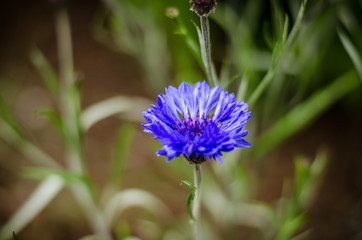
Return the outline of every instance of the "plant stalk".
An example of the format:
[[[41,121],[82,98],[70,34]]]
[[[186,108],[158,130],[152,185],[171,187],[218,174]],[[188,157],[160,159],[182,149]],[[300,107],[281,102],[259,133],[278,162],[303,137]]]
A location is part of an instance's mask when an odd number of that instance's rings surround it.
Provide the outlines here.
[[[215,86],[219,84],[218,83],[216,75],[214,66],[212,62],[211,51],[209,23],[208,16],[200,16],[201,30],[202,34],[201,47],[202,57],[206,72],[209,83],[211,83]]]
[[[82,162],[81,143],[79,132],[77,128],[77,111],[79,111],[79,104],[77,100],[74,96],[74,88],[75,84],[73,62],[72,44],[69,17],[65,8],[62,8],[57,11],[55,16],[57,41],[59,61],[59,72],[61,84],[60,104],[61,112],[64,123],[64,133],[67,140],[67,148],[68,152],[67,161],[68,167],[73,171],[80,174],[84,172],[84,167]]]
[[[59,72],[61,84],[60,101],[60,108],[64,125],[63,129],[65,137],[67,154],[66,157],[69,170],[80,175],[85,175],[85,169],[83,159],[82,142],[81,133],[82,135],[82,130],[80,126],[80,109],[79,88],[77,90],[74,75],[71,30],[69,18],[66,8],[61,8],[55,13],[56,31],[59,60]],[[91,193],[91,189],[84,185],[78,184],[74,184],[71,188],[90,224],[96,234],[102,236],[102,239],[108,240],[112,239],[105,222],[104,217],[95,202]]]
[[[199,240],[201,239],[200,230],[200,213],[201,193],[201,165],[199,164],[195,164],[194,171],[194,186],[196,187],[195,196],[193,203],[193,215],[195,220],[194,221],[193,229],[194,235],[194,240]]]

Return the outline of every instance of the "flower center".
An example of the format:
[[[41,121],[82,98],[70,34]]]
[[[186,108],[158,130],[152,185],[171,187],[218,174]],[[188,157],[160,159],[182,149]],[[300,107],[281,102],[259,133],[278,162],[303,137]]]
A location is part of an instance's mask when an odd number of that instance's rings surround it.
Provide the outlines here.
[[[181,121],[177,121],[177,123],[175,126],[176,129],[182,134],[189,133],[190,135],[190,141],[192,142],[193,139],[197,136],[202,136],[204,131],[205,125],[209,124],[208,123],[206,116],[203,116],[201,119],[197,118],[193,119],[191,118],[187,118],[187,120],[184,116]]]

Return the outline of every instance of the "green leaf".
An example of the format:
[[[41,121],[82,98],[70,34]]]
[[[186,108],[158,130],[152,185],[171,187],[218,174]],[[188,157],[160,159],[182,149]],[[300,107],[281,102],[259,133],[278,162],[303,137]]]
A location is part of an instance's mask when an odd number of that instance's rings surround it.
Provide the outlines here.
[[[12,234],[13,232],[13,239],[15,240],[19,240],[17,236],[13,230]]]
[[[12,132],[14,138],[18,139],[16,140],[21,140],[24,138],[22,133],[21,128],[15,119],[8,105],[5,101],[3,97],[0,94],[0,119],[3,119],[4,123],[9,127]]]
[[[57,100],[59,96],[59,83],[58,78],[55,72],[42,53],[42,52],[37,49],[34,49],[31,53],[30,55],[30,59],[33,64],[37,69],[41,75],[48,89],[52,94],[55,99]]]
[[[127,161],[129,157],[132,143],[133,141],[136,127],[135,124],[129,123],[123,123],[120,127],[118,131],[117,140],[115,147],[115,151],[113,160],[111,164],[110,172],[109,176],[111,176],[109,180],[111,185],[119,187],[124,176]]]
[[[52,175],[42,181],[32,193],[31,195],[27,197],[20,207],[16,210],[7,222],[0,227],[0,235],[2,239],[10,239],[12,231],[19,232],[32,222],[35,217],[45,208],[64,187],[64,183],[62,179],[57,176]]]
[[[285,43],[287,39],[288,35],[289,23],[289,19],[288,15],[285,15],[284,21],[283,28],[281,35],[274,48],[273,51],[272,59],[271,68],[276,68],[281,58],[284,53],[285,49]]]
[[[306,169],[308,175],[305,180],[302,186],[300,183],[299,186],[297,186],[299,190],[298,195],[299,193],[298,198],[302,206],[308,204],[313,197],[315,197],[316,192],[320,186],[320,182],[323,176],[327,162],[327,156],[325,152],[320,150],[314,160],[308,167],[308,169]]]
[[[230,85],[233,81],[239,77],[239,75],[234,75],[236,76],[231,77],[227,82],[223,88],[226,92],[227,91]]]
[[[287,14],[285,14],[285,18],[284,22],[283,29],[281,37],[282,43],[285,43],[287,39],[288,35],[289,23],[289,18]]]
[[[201,55],[197,43],[192,36],[188,31],[187,28],[179,18],[177,20],[178,28],[175,32],[175,34],[179,35],[185,38],[186,45],[188,46],[191,52],[201,67],[203,67],[203,65]],[[198,29],[198,27],[195,22],[192,21],[192,22],[196,29]]]
[[[274,29],[274,33],[277,39],[279,39],[281,34],[283,33],[283,30],[285,30],[285,25],[286,21],[285,20],[287,16],[284,13],[281,7],[281,5],[278,0],[273,0],[271,1],[272,13],[272,18],[273,20],[272,25]]]
[[[288,49],[291,45],[295,39],[295,38],[301,27],[301,24],[304,16],[307,0],[303,0],[301,4],[300,8],[298,12],[297,18],[293,27],[289,35],[285,41],[285,48]]]
[[[203,40],[203,36],[201,30],[197,24],[193,21],[192,22],[197,32],[198,37],[200,46],[200,49],[204,49],[205,48]],[[203,60],[199,63],[202,64],[199,66],[204,67],[204,64],[206,60],[206,57],[204,51],[201,50],[201,51],[198,50],[197,52],[202,54],[198,54],[200,57],[201,55],[201,60]]]
[[[360,80],[362,81],[362,62],[361,57],[358,52],[356,47],[351,40],[342,30],[343,29],[338,28],[337,31],[339,37],[341,41],[343,46],[351,59],[351,60],[355,67],[359,75]]]
[[[184,180],[183,180],[180,182],[185,184],[190,188],[191,192],[187,201],[187,207],[189,215],[192,220],[196,220],[195,219],[193,215],[193,201],[195,197],[196,188],[191,182]]]
[[[44,179],[49,178],[49,177],[54,175],[60,177],[64,182],[69,184],[80,183],[86,186],[88,190],[92,193],[94,193],[95,186],[94,185],[92,181],[88,176],[77,174],[76,173],[65,170],[56,169],[40,167],[24,167],[23,172],[26,177],[36,179]]]
[[[302,213],[292,219],[285,221],[283,225],[281,226],[280,230],[276,239],[279,240],[289,240],[297,230],[303,226],[306,220],[306,214],[304,213]]]
[[[91,105],[84,110],[81,115],[81,121],[83,130],[86,131],[98,122],[108,117],[134,109],[137,103],[137,99],[125,96],[116,96],[103,100]]]
[[[49,120],[52,124],[58,131],[63,137],[64,135],[64,131],[63,133],[64,128],[64,124],[62,118],[61,120],[61,116],[58,113],[51,109],[44,109],[40,111],[39,110],[38,115],[44,117]]]
[[[295,188],[296,195],[298,198],[300,194],[305,185],[308,180],[309,176],[309,170],[310,166],[309,162],[306,159],[299,157],[295,160],[295,169],[296,173]]]

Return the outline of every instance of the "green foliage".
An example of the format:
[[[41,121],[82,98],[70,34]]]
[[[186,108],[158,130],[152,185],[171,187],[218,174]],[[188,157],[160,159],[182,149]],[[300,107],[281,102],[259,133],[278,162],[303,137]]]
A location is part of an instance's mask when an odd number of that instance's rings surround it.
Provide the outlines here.
[[[282,211],[283,213],[280,217],[280,222],[278,228],[277,240],[287,240],[292,238],[297,232],[302,230],[307,221],[307,214],[305,209],[310,203],[316,192],[316,188],[320,182],[326,165],[326,154],[320,151],[311,165],[308,160],[300,157],[296,158],[295,163],[295,178],[292,193],[290,197],[286,197]]]
[[[306,100],[282,117],[264,133],[258,138],[255,144],[256,148],[253,150],[260,156],[265,154],[276,148],[279,144],[309,124],[326,110],[330,106],[360,85],[359,84],[355,71],[351,71],[346,73],[332,82],[332,83],[321,90],[316,92]]]
[[[302,3],[298,15],[296,22],[293,27],[289,35],[287,34],[289,25],[289,20],[288,16],[285,17],[283,31],[278,42],[276,44],[274,48],[272,57],[271,66],[266,74],[257,87],[253,92],[253,93],[248,100],[248,102],[251,106],[255,105],[258,99],[266,88],[272,81],[274,76],[282,57],[285,53],[290,47],[294,40],[296,35],[300,28],[301,22],[303,18],[305,10],[305,5],[306,1],[302,1]]]

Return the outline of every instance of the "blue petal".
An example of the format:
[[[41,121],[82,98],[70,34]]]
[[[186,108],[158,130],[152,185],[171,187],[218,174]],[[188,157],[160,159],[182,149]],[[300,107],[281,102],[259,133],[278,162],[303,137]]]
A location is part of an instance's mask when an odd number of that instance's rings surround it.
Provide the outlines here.
[[[207,103],[205,107],[205,113],[206,115],[209,114],[212,109],[215,108],[216,105],[218,101],[220,95],[221,89],[219,86],[217,86],[211,89],[210,95],[207,101]]]

